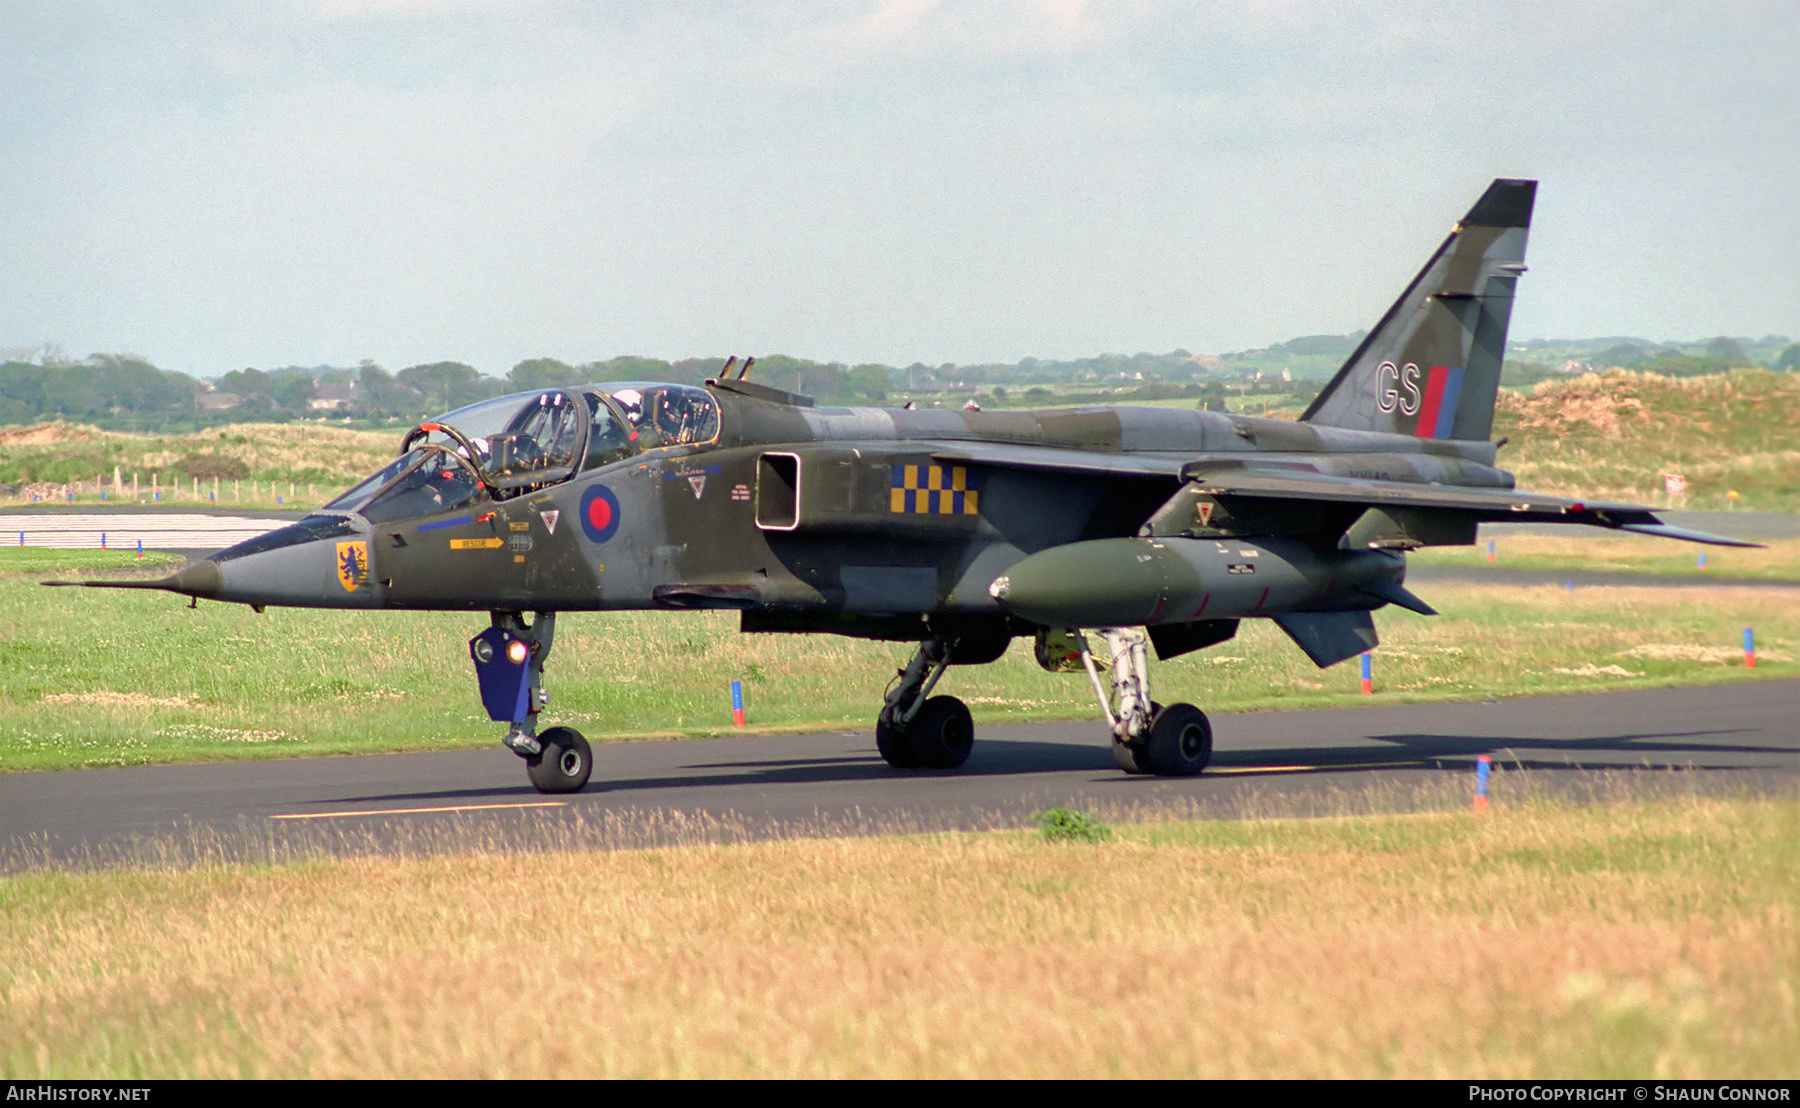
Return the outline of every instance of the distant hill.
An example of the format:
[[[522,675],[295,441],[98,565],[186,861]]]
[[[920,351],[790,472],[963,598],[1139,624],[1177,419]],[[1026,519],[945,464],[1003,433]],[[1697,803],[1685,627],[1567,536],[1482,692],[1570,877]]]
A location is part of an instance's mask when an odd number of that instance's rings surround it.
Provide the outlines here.
[[[1726,493],[1739,491],[1735,507],[1800,512],[1800,376],[1757,368],[1679,379],[1625,369],[1540,383],[1526,391],[1501,393],[1494,434],[1511,440],[1500,452],[1498,464],[1515,474],[1521,487],[1546,493],[1615,499],[1653,505],[1668,505],[1664,476],[1676,473],[1686,480],[1687,494],[1678,507],[1719,511],[1733,506]]]
[[[1664,376],[1687,377],[1714,374],[1734,369],[1756,366],[1786,371],[1800,368],[1800,345],[1787,336],[1772,334],[1757,338],[1721,336],[1688,341],[1660,342],[1633,337],[1613,336],[1583,340],[1531,340],[1509,344],[1503,382],[1509,386],[1527,385],[1548,379],[1613,368],[1635,369]]]
[[[1545,381],[1525,390],[1503,391],[1497,406],[1495,435],[1508,438],[1497,464],[1515,473],[1522,488],[1664,506],[1664,474],[1679,473],[1687,482],[1686,508],[1724,509],[1727,490],[1739,491],[1738,508],[1800,512],[1800,375],[1752,369],[1696,378],[1670,378],[1625,369]],[[295,496],[317,487],[305,505],[320,503],[391,459],[399,431],[358,431],[316,424],[243,423],[186,434],[122,434],[59,421],[18,430],[0,430],[0,484],[22,488],[101,480],[110,486],[116,470],[125,490],[136,482],[145,498],[154,479],[166,490],[174,480],[191,492],[197,477],[209,491],[216,479],[230,502],[258,488],[271,497],[270,481]],[[1025,403],[1138,402],[1150,386],[1110,390],[1032,386],[1018,398]],[[1256,392],[1246,387],[1229,391],[1229,410],[1258,412],[1266,402],[1273,414],[1293,415],[1299,409],[1281,405],[1302,393]],[[1216,384],[1153,387],[1179,394],[1166,402],[1190,407],[1228,394]]]

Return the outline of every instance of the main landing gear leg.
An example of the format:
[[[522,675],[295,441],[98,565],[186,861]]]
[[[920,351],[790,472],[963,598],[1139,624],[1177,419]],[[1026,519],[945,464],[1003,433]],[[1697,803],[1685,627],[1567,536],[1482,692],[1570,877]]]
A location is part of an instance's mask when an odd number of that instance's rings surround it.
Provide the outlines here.
[[[950,648],[942,640],[924,640],[905,669],[899,672],[899,683],[888,693],[876,725],[877,746],[884,759],[895,768],[953,769],[964,763],[973,746],[972,718],[965,704],[953,696],[926,697],[950,664]]]
[[[519,612],[492,612],[492,626],[470,642],[471,656],[475,662],[484,705],[493,719],[511,724],[502,742],[526,761],[530,781],[541,793],[578,792],[588,781],[592,763],[590,746],[579,732],[564,726],[537,732],[538,714],[548,706],[548,694],[542,687],[542,671],[554,638],[555,612],[539,612],[529,625]]]
[[[1147,637],[1140,629],[1110,628],[1099,631],[1111,657],[1111,697],[1104,687],[1084,635],[1076,634],[1077,645],[1112,733],[1112,748],[1117,765],[1127,773],[1184,776],[1201,773],[1211,758],[1212,744],[1211,726],[1203,712],[1189,704],[1158,705],[1150,698]]]

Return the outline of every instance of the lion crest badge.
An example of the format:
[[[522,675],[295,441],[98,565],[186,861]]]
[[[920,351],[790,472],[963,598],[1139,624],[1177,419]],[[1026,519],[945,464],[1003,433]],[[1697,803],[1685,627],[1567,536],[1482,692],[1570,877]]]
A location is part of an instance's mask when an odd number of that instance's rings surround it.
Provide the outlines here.
[[[353,592],[367,580],[369,569],[369,559],[366,541],[360,540],[336,543],[336,564],[338,581],[347,592]]]

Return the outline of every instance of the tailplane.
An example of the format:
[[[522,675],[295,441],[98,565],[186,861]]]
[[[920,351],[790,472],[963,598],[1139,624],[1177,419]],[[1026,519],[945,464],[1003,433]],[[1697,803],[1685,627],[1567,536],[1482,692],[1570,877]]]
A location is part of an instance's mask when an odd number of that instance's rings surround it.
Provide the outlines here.
[[[1490,437],[1514,289],[1521,272],[1537,182],[1530,180],[1496,179],[1302,416],[1303,421],[1349,429],[1408,434],[1423,438],[1485,440]]]

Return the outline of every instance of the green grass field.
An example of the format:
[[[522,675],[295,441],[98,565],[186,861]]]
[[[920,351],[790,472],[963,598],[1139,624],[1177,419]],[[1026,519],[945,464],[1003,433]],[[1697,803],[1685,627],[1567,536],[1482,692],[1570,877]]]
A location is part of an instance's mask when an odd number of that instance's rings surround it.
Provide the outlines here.
[[[456,849],[415,856],[300,857],[263,864],[186,864],[127,870],[14,872],[0,881],[0,1079],[721,1077],[1786,1079],[1800,1074],[1799,822],[1795,800],[1660,797],[1646,781],[1606,803],[1575,808],[1534,798],[1529,774],[1497,774],[1490,813],[1473,817],[1449,794],[1435,814],[1356,815],[1391,803],[1381,795],[1345,797],[1341,819],[1196,821],[1150,815],[1096,844],[1054,842],[1035,832],[786,838],[782,841],[605,850],[568,824],[528,854],[487,843],[471,828]]]
[[[29,428],[0,429],[0,480],[25,488],[76,483],[74,504],[99,506],[104,485],[107,504],[213,505],[231,508],[264,509],[318,506],[393,459],[404,431],[358,431],[321,423],[238,424],[192,434],[140,435],[105,431],[81,425],[55,423]]]
[[[43,551],[0,549],[0,771],[447,748],[495,745],[502,730],[482,713],[465,644],[487,621],[470,614],[251,609],[207,602],[191,609],[174,593],[41,588],[38,579],[71,575],[46,568]],[[1483,698],[1748,680],[1800,674],[1800,589],[1564,589],[1447,585],[1424,588],[1440,617],[1385,611],[1377,617],[1384,643],[1375,654],[1376,694],[1363,696],[1354,662],[1319,671],[1268,621],[1244,621],[1237,639],[1154,668],[1157,697],[1227,711]],[[730,613],[562,614],[547,671],[551,722],[572,724],[594,740],[732,734],[729,681],[743,681],[751,732],[869,729],[888,683],[910,654],[909,647],[829,636],[742,635]],[[995,665],[952,669],[942,687],[969,703],[978,723],[1100,717],[1085,676],[1041,672],[1022,639]],[[1759,666],[1746,670],[1740,644],[1743,626],[1756,628]],[[131,562],[129,554],[84,552],[83,562]]]

